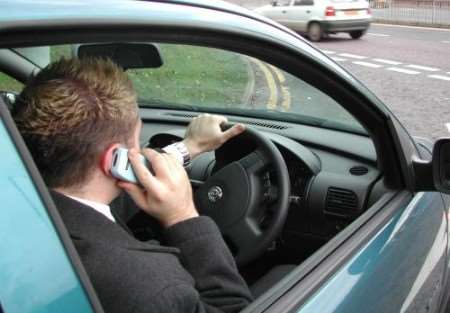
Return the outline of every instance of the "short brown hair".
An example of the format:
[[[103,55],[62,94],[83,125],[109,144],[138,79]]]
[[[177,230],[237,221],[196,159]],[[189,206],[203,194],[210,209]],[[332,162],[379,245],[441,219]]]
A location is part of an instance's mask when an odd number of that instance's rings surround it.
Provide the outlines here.
[[[79,185],[86,181],[92,170],[99,163],[101,154],[107,146],[115,142],[128,143],[134,131],[138,118],[136,95],[130,80],[123,70],[111,61],[106,59],[62,59],[45,68],[36,75],[32,77],[20,95],[12,113],[18,127],[48,187],[69,187]]]

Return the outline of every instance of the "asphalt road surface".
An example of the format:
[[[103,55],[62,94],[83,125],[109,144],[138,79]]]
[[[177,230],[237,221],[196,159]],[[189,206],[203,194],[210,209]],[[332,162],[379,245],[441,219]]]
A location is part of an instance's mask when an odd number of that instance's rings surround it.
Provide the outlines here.
[[[395,114],[409,131],[414,135],[434,139],[444,136],[450,136],[450,29],[444,29],[409,27],[390,25],[372,24],[367,34],[359,40],[353,40],[346,34],[333,35],[315,45],[324,51],[339,64],[361,81],[381,99]],[[234,3],[251,9],[270,2],[265,0],[230,0]]]
[[[333,35],[315,45],[322,50],[361,81],[379,97],[397,116],[400,120],[413,135],[424,136],[435,139],[441,136],[449,136],[450,128],[450,30],[409,27],[373,24],[367,34],[361,40],[351,40],[347,34]]]

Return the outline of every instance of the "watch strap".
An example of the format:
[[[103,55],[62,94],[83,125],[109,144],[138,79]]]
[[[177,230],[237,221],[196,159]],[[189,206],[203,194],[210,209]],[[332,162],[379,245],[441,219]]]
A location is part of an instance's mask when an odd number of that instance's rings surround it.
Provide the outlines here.
[[[185,142],[180,141],[169,145],[161,149],[165,152],[168,153],[175,155],[175,156],[184,167],[186,167],[190,164],[191,160],[190,154],[189,151],[184,143]]]

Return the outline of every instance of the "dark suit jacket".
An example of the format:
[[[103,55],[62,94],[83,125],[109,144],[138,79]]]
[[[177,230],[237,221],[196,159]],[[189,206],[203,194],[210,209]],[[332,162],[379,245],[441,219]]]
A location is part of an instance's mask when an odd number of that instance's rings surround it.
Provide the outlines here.
[[[234,260],[225,244],[215,223],[207,217],[194,218],[177,224],[167,229],[163,235],[166,246],[162,246],[157,241],[142,242],[135,239],[121,227],[93,209],[61,194],[52,191],[53,198],[103,306],[106,312],[150,312],[154,313],[161,312],[237,312],[244,308],[251,300],[250,292],[237,270]]]

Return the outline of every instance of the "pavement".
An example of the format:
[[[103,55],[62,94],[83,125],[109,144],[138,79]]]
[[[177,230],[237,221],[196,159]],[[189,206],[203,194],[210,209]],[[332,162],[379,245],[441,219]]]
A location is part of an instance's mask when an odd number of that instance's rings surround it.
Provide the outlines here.
[[[449,5],[442,7],[434,6],[433,8],[432,2],[418,2],[416,7],[412,6],[410,7],[400,4],[394,5],[384,8],[372,8],[372,15],[377,22],[387,22],[397,24],[425,26],[432,26],[450,28],[450,9]]]

